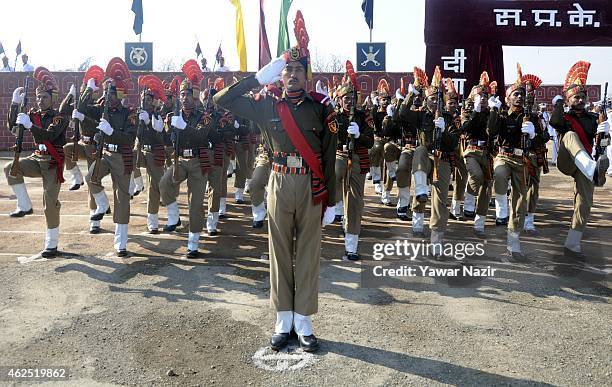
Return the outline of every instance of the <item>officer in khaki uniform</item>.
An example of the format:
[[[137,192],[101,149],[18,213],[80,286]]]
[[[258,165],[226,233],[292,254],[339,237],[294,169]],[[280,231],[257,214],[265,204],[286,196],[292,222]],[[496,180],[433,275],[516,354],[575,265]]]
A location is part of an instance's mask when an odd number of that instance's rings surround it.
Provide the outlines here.
[[[429,186],[427,177],[431,177],[433,190],[431,199],[432,206],[430,222],[431,236],[431,243],[435,245],[434,255],[439,256],[443,254],[441,248],[449,214],[446,204],[451,175],[450,156],[457,146],[459,131],[451,115],[446,112],[440,112],[441,108],[437,105],[444,102],[438,96],[439,90],[444,88],[439,68],[437,66],[430,86],[425,87],[425,100],[426,108],[421,111],[410,110],[406,104],[400,112],[401,118],[417,128],[418,132],[419,145],[414,152],[412,170],[415,186],[415,198],[418,204],[413,210],[413,235],[423,235],[424,229],[424,207],[428,197]],[[439,149],[435,149],[435,142],[434,135],[437,127],[441,132]],[[438,155],[438,164],[436,171],[435,159]],[[421,80],[426,86],[425,80]]]
[[[24,177],[41,177],[43,184],[43,205],[47,228],[45,238],[44,249],[41,254],[45,258],[56,257],[59,235],[60,213],[61,204],[58,199],[60,187],[63,181],[63,165],[64,159],[63,146],[65,142],[65,130],[68,124],[68,119],[53,108],[53,103],[57,96],[57,84],[55,79],[48,70],[43,67],[38,67],[33,74],[39,84],[36,89],[36,99],[37,109],[31,108],[28,113],[18,113],[19,108],[25,98],[23,86],[14,90],[7,118],[7,127],[13,134],[18,135],[19,125],[25,130],[29,130],[33,137],[35,150],[33,154],[24,159],[20,159],[14,175],[11,175],[12,161],[5,165],[4,170],[7,181],[17,198],[17,209],[9,215],[12,217],[21,217],[33,213],[32,205],[24,181]]]
[[[461,202],[464,201],[466,185],[467,185],[468,174],[464,157],[461,137],[451,160],[451,171],[453,172],[455,183],[453,189],[453,195],[450,210],[450,217],[455,220],[463,221],[461,206]],[[456,90],[452,79],[446,78],[446,92],[444,95],[445,110],[451,114],[457,127],[461,127],[461,113],[459,103],[459,95]]]
[[[371,172],[373,183],[375,186],[375,192],[382,195],[384,193],[383,180],[387,178],[382,175],[382,170],[385,154],[384,150],[386,142],[383,136],[383,121],[387,114],[387,108],[391,101],[389,93],[389,87],[385,79],[381,79],[377,87],[376,95],[372,100],[372,105],[370,114],[374,121],[375,131],[375,139],[374,144],[369,151],[369,155],[371,167]],[[388,203],[390,203],[390,197],[388,197]]]
[[[102,158],[93,162],[86,177],[86,181],[96,203],[96,210],[90,218],[92,222],[99,221],[103,218],[110,206],[101,183],[103,177],[110,173],[113,182],[114,200],[113,220],[115,224],[114,246],[119,257],[127,257],[128,224],[130,217],[130,204],[129,183],[134,161],[133,149],[136,133],[137,116],[133,110],[123,106],[121,101],[130,85],[125,81],[130,79],[130,74],[126,64],[119,58],[112,58],[107,67],[106,75],[109,79],[106,83],[104,100],[93,102],[93,92],[96,87],[93,79],[88,80],[87,88],[79,102],[78,111],[91,119],[100,121],[98,128],[101,132],[96,135],[96,141],[103,141],[104,146]],[[107,98],[108,100],[108,117],[103,117]],[[97,163],[100,163],[98,174],[94,175]]]
[[[466,105],[469,106],[468,110],[464,110],[461,117],[462,121],[461,131],[464,139],[463,156],[469,177],[467,182],[470,193],[474,193],[475,201],[473,209],[475,213],[473,229],[475,234],[481,238],[485,237],[484,232],[487,212],[489,207],[488,183],[493,179],[492,158],[489,152],[491,140],[487,132],[489,113],[488,101],[491,90],[488,74],[485,70],[481,75],[479,84],[473,87],[466,101]],[[471,207],[466,211],[473,211]]]
[[[508,217],[507,242],[507,248],[510,258],[517,262],[530,262],[522,253],[519,237],[524,225],[524,219],[526,211],[526,184],[529,176],[524,175],[527,168],[527,174],[531,174],[527,166],[524,154],[528,149],[522,149],[523,140],[526,136],[532,141],[537,132],[541,134],[541,126],[537,115],[532,113],[527,117],[524,109],[527,89],[528,84],[519,67],[517,81],[506,90],[506,102],[509,110],[500,112],[501,102],[497,97],[490,97],[488,103],[490,110],[488,126],[489,136],[496,137],[499,148],[498,153],[494,161],[494,183],[497,219]],[[508,216],[508,200],[507,196],[508,180],[510,180],[512,191],[511,206]]]
[[[166,99],[161,80],[153,75],[139,76],[139,87],[142,91],[141,96],[141,102],[143,106],[139,113],[138,140],[142,155],[138,156],[140,167],[146,168],[148,180],[147,223],[147,229],[150,234],[158,234],[159,224],[158,213],[160,205],[160,195],[159,184],[165,170],[165,158],[166,160],[164,137],[164,121],[157,107]]]
[[[345,237],[345,248],[347,260],[359,260],[358,244],[361,227],[361,221],[364,204],[364,195],[365,175],[369,169],[369,163],[368,150],[372,147],[374,140],[373,136],[374,128],[373,120],[369,114],[357,109],[357,84],[355,71],[349,61],[347,61],[347,74],[344,84],[335,92],[340,103],[337,107],[338,139],[335,167],[336,181],[336,203],[343,202],[344,213],[343,213]],[[349,164],[349,149],[352,153],[350,176],[348,172]]]
[[[315,93],[305,92],[306,80],[311,77],[309,54],[306,46],[298,46],[289,50],[282,56],[273,60],[252,76],[246,78],[216,94],[214,98],[216,103],[237,115],[255,121],[259,126],[273,153],[273,170],[270,177],[268,198],[271,301],[277,313],[275,332],[270,341],[272,348],[278,350],[286,346],[292,326],[297,334],[301,347],[307,351],[315,351],[318,347],[318,342],[312,331],[311,315],[318,311],[318,289],[321,235],[321,221],[322,207],[327,206],[323,216],[323,225],[334,221],[334,205],[336,196],[335,177],[335,158],[337,139],[337,125],[333,108],[328,97]],[[265,95],[247,96],[248,91],[258,86],[272,83],[281,78],[286,88],[279,99]],[[305,28],[296,28],[298,42],[308,43]],[[303,17],[298,10],[295,24],[303,27]]]
[[[236,128],[237,138],[235,149],[237,168],[234,183],[235,192],[234,196],[236,204],[244,204],[244,193],[249,192],[250,186],[250,180],[252,179],[254,162],[254,153],[255,145],[257,144],[253,130],[254,124],[248,120],[240,118],[236,120],[238,123],[238,128]]]
[[[587,99],[586,83],[590,63],[581,60],[573,65],[568,74],[564,85],[565,103],[569,108],[569,112],[565,113],[563,104],[564,98],[557,95],[553,100],[554,106],[550,122],[551,126],[556,129],[560,137],[560,144],[557,159],[557,168],[564,174],[570,176],[574,179],[574,212],[568,234],[565,241],[565,255],[580,260],[585,260],[581,247],[581,240],[592,208],[594,187],[602,187],[606,180],[605,175],[609,162],[605,152],[595,160],[591,156],[596,135],[609,139],[610,123],[585,110]]]
[[[253,228],[263,228],[263,222],[267,213],[265,200],[266,192],[266,188],[268,183],[271,170],[271,157],[266,145],[260,144],[257,150],[258,154],[255,162],[255,166],[250,184],[250,189],[251,205],[253,220],[252,224]]]
[[[160,182],[160,192],[168,213],[168,222],[163,230],[167,232],[173,232],[181,224],[177,200],[181,183],[187,179],[189,207],[189,231],[186,258],[196,258],[200,255],[198,251],[200,234],[204,224],[204,208],[203,204],[208,176],[211,170],[213,156],[209,144],[216,144],[219,140],[214,129],[215,123],[210,112],[206,112],[196,105],[200,92],[199,87],[203,76],[200,68],[195,60],[191,59],[182,67],[186,77],[180,85],[180,107],[179,114],[169,113],[165,122],[166,130],[173,132],[172,138],[179,152],[178,165],[174,165],[166,170]]]

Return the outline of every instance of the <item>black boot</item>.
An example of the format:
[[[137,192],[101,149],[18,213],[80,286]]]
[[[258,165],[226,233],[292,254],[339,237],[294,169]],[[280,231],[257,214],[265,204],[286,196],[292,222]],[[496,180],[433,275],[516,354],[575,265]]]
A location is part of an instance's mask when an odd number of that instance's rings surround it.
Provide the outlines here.
[[[270,341],[271,350],[278,351],[282,349],[287,346],[289,339],[290,333],[276,333],[271,336]]]
[[[33,209],[31,208],[30,210],[26,211],[15,211],[10,213],[9,216],[18,218],[23,217],[26,215],[34,214],[33,213]]]
[[[179,219],[178,223],[177,223],[173,225],[168,225],[164,226],[163,231],[166,232],[171,232],[175,231],[177,227],[181,225],[181,220]]]
[[[41,252],[41,256],[44,258],[52,258],[57,256],[58,255],[58,251],[57,248],[46,248]]]
[[[300,347],[306,352],[313,352],[317,351],[319,347],[319,343],[317,338],[316,338],[314,334],[312,334],[308,336],[298,336],[298,340],[300,344]]]

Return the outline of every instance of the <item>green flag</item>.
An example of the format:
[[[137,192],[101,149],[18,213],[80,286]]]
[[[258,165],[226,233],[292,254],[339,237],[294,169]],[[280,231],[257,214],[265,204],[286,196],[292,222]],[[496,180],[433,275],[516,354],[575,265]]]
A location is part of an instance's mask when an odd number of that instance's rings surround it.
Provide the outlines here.
[[[281,6],[279,22],[279,30],[277,46],[277,56],[282,55],[286,50],[290,48],[289,34],[289,30],[287,24],[287,18],[290,6],[291,6],[292,0],[281,0]]]

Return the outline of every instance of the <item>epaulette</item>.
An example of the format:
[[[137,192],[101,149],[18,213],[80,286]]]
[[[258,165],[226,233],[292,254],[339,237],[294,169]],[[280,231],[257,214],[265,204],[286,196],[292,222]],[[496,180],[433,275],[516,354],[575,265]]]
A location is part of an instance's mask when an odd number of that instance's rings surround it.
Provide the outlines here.
[[[331,102],[330,98],[326,95],[312,91],[310,91],[309,94],[314,101],[323,104],[324,106],[328,106]]]

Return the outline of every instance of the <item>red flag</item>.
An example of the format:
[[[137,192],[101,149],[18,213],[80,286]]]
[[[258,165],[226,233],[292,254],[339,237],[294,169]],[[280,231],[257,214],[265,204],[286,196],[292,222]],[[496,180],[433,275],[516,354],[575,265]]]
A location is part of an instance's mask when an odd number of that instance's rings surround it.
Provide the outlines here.
[[[265,25],[264,4],[264,0],[260,0],[260,15],[259,38],[259,69],[260,69],[271,61],[271,53],[268,41],[266,29]]]

